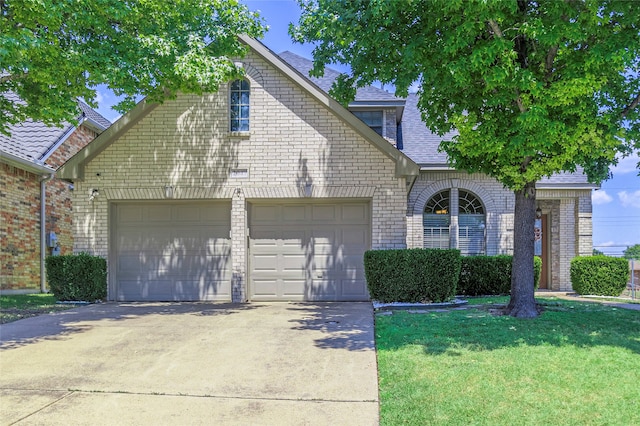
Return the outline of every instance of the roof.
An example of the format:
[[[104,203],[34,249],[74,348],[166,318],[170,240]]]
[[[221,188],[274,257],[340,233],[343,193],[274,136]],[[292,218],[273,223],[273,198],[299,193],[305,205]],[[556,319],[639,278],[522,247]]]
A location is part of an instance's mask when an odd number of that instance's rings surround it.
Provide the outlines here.
[[[313,77],[309,74],[313,67],[313,61],[298,55],[289,51],[285,51],[277,55],[281,58],[305,77],[310,80],[326,93],[328,94],[334,82],[342,73],[326,66],[322,77]],[[404,100],[385,90],[372,86],[368,86],[357,89],[354,102],[357,104],[361,102],[390,102],[394,103],[403,102]]]
[[[418,98],[417,94],[409,94],[406,100],[404,112],[401,123],[402,131],[402,151],[416,162],[422,166],[443,167],[448,167],[447,153],[437,151],[442,140],[450,140],[457,132],[450,132],[441,137],[429,130],[422,119],[422,115],[417,106]]]
[[[10,137],[0,133],[0,152],[5,159],[13,159],[22,165],[26,166],[30,163],[34,164],[37,168],[41,167],[58,145],[63,142],[75,130],[78,125],[85,123],[94,130],[100,133],[110,126],[112,123],[82,101],[78,101],[78,105],[81,112],[78,118],[78,123],[73,124],[66,122],[59,127],[46,125],[42,122],[29,119],[24,122],[9,126]],[[10,98],[15,98],[14,102],[19,101],[16,95],[4,94]]]
[[[246,36],[239,36],[242,42],[246,44],[252,51],[275,68],[332,113],[339,119],[346,123],[381,152],[395,162],[395,176],[417,176],[420,168],[410,158],[399,151],[385,139],[379,135],[332,98],[315,82],[269,49],[259,41]],[[108,129],[97,138],[88,144],[57,170],[58,177],[65,179],[84,179],[84,166],[158,106],[143,99],[135,108],[125,114]],[[289,59],[297,61],[299,65],[304,65],[303,58],[296,55],[290,54]],[[385,96],[391,101],[397,102],[398,98],[387,93]],[[326,85],[326,80],[320,79],[318,83]],[[312,61],[306,60],[307,66]]]

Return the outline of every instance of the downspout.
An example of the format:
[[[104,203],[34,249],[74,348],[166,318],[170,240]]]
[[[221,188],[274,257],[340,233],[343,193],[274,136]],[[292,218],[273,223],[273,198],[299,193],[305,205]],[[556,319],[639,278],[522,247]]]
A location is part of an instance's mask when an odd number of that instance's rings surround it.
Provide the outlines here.
[[[46,293],[46,273],[45,262],[47,246],[46,245],[46,182],[50,181],[54,177],[54,173],[47,175],[42,175],[40,182],[40,205],[41,209],[40,214],[40,283],[40,293]]]

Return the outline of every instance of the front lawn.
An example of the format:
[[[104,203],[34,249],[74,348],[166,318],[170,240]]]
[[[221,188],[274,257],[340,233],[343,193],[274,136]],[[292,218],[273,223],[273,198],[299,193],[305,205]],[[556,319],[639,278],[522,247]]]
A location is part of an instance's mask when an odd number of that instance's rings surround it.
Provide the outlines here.
[[[640,400],[640,313],[593,303],[562,301],[555,299],[538,299],[545,307],[543,314],[535,320],[525,320],[504,316],[495,316],[486,308],[444,312],[412,313],[396,311],[391,315],[377,315],[376,320],[376,338],[378,354],[382,425],[410,424],[415,425],[525,425],[529,424],[620,425],[640,424],[640,412],[637,408]],[[469,304],[481,304],[481,300],[473,299]]]
[[[73,308],[76,306],[67,304],[63,305],[57,304],[53,295],[49,294],[21,294],[19,295],[4,295],[0,296],[0,324],[2,324],[47,313]]]

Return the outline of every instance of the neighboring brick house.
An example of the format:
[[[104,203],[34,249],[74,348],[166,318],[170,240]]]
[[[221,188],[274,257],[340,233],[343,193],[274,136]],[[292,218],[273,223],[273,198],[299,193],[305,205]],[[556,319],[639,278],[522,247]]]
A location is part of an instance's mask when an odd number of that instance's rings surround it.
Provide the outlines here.
[[[78,102],[81,113],[77,123],[66,123],[61,127],[46,126],[41,122],[28,121],[9,127],[11,137],[0,133],[0,292],[36,292],[45,289],[46,285],[42,270],[44,256],[51,254],[55,250],[63,254],[72,253],[73,247],[72,212],[71,197],[72,185],[54,177],[55,170],[107,128],[111,123],[83,102]],[[44,217],[45,227],[40,226],[44,199]],[[57,238],[51,241],[51,233]]]
[[[421,164],[422,151],[412,144],[411,137],[427,148],[434,135],[416,127],[422,134],[409,135],[412,102],[372,87],[359,90],[355,101],[346,109],[326,94],[335,74],[329,69],[322,80],[305,77],[310,61],[286,52],[279,57],[254,39],[242,38],[250,50],[241,62],[247,76],[223,86],[219,92],[201,96],[183,95],[159,105],[142,102],[58,169],[58,177],[74,182],[74,251],[86,251],[108,258],[109,300],[224,300],[233,302],[271,300],[368,300],[362,256],[367,249],[386,249],[434,245],[459,247],[469,253],[509,253],[513,246],[509,232],[513,214],[513,195],[489,178],[452,171],[434,157],[438,165]],[[546,244],[559,250],[557,272],[552,265],[548,277],[558,276],[559,288],[567,287],[561,271],[567,261],[590,243],[590,205],[589,190],[558,188],[552,179],[548,195],[542,198],[541,207],[546,227],[559,236]],[[433,218],[424,212],[443,213],[443,207],[456,213]],[[460,233],[472,223],[478,224],[474,232]],[[457,214],[460,205],[468,211]]]

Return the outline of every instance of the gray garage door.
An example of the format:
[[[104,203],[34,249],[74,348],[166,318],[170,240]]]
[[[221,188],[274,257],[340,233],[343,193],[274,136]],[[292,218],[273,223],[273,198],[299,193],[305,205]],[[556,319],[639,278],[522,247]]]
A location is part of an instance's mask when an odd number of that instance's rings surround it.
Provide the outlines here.
[[[115,283],[116,299],[123,301],[173,301],[230,300],[231,243],[229,238],[230,224],[230,202],[213,202],[201,203],[189,202],[185,203],[130,203],[116,204],[112,211],[113,215],[115,250]]]
[[[255,300],[357,301],[369,300],[364,273],[363,254],[370,246],[370,206],[368,202],[350,202],[328,203],[258,203],[250,205],[249,218],[250,252],[250,299]]]

